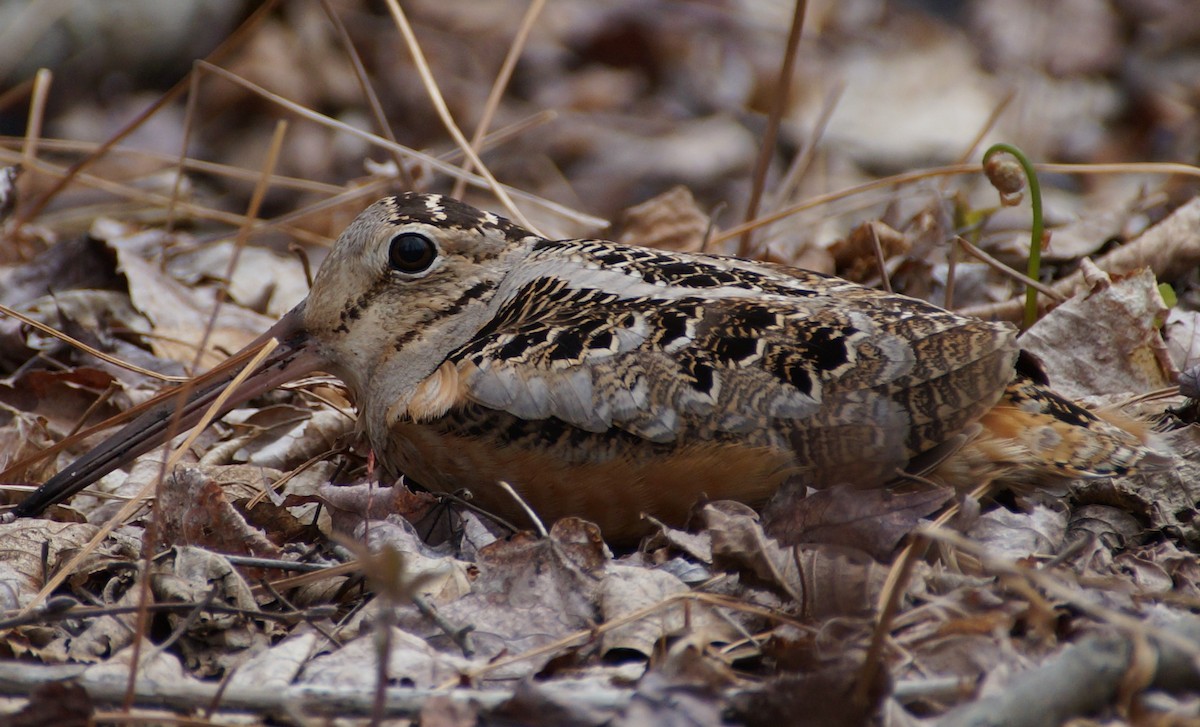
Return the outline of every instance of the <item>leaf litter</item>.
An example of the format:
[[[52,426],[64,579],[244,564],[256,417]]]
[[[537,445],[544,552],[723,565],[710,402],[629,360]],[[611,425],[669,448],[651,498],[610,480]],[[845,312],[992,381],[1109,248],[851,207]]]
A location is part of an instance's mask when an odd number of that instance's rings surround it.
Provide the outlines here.
[[[40,519],[0,524],[1,681],[10,697],[0,710],[32,719],[52,712],[42,689],[65,665],[89,693],[64,696],[83,713],[119,703],[137,655],[135,714],[168,708],[181,715],[219,705],[209,719],[311,724],[316,715],[404,715],[423,724],[667,724],[1052,723],[1073,718],[1195,720],[1199,649],[1196,432],[1174,378],[1195,364],[1195,268],[1200,259],[1194,169],[1169,178],[1143,168],[1048,179],[1051,234],[1042,277],[1066,302],[1042,298],[1043,318],[1021,337],[1061,392],[1144,429],[1175,454],[1156,471],[1053,490],[962,495],[915,480],[889,491],[786,492],[761,515],[735,502],[698,503],[690,523],[658,523],[636,551],[613,551],[586,520],[547,523],[547,535],[514,534],[469,506],[375,480],[370,452],[354,435],[353,408],[338,382],[318,377],[267,395],[210,428],[170,473],[153,454]],[[760,258],[817,269],[993,318],[1019,318],[1022,284],[952,242],[959,234],[1004,264],[1023,268],[1026,208],[1001,210],[976,169],[838,196],[881,175],[957,161],[977,136],[1014,139],[1042,160],[1090,163],[1194,158],[1196,115],[1171,84],[1149,83],[1131,95],[1116,60],[1130,57],[1131,78],[1175,78],[1194,56],[1167,3],[1057,9],[1014,0],[971,3],[959,17],[857,1],[810,9],[795,89],[767,190],[809,141],[831,80],[844,84],[809,170],[769,212],[827,194],[829,201],[760,230]],[[129,84],[102,113],[84,75],[60,74],[47,130],[80,147],[8,137],[0,147],[0,207],[7,216],[0,303],[97,348],[169,377],[211,366],[253,338],[306,293],[306,276],[357,209],[411,177],[422,190],[448,183],[427,161],[395,160],[323,123],[292,122],[260,226],[228,281],[233,231],[279,111],[256,93],[210,76],[200,84],[181,205],[171,214],[142,189],[169,195],[185,129],[182,101],[96,162],[34,219],[23,218],[61,173],[153,99],[151,75],[133,59]],[[492,129],[540,124],[487,146],[485,162],[512,189],[560,203],[557,209],[517,201],[549,235],[606,234],[667,249],[733,251],[720,232],[738,223],[785,39],[786,15],[770,4],[565,3],[548,6],[535,22]],[[30,456],[148,397],[160,382],[94,358],[11,318],[0,321],[0,458],[9,484],[39,483],[99,440],[94,433],[37,462]],[[323,7],[291,2],[259,19],[225,65],[243,78],[360,129],[375,129],[349,57]],[[405,3],[443,93],[464,130],[475,123],[524,4]],[[454,150],[386,17],[364,2],[334,3],[403,143],[457,164]],[[48,599],[36,595],[133,495],[150,484],[159,495],[101,541]],[[1016,107],[987,122],[1012,87]],[[8,84],[30,72],[0,66]],[[1052,44],[1019,30],[1045,27]],[[366,197],[327,200],[358,187]],[[474,190],[469,201],[500,209]]]

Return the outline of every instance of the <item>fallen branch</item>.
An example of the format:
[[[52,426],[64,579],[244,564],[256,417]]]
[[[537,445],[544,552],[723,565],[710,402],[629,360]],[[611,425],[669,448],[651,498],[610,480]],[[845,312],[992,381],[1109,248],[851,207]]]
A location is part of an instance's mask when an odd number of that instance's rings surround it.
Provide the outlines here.
[[[982,698],[951,711],[935,723],[937,727],[981,727],[987,725],[1004,725],[1014,727],[1035,727],[1060,725],[1117,703],[1127,673],[1138,666],[1134,664],[1135,648],[1134,639],[1127,635],[1105,634],[1087,638],[1066,648],[1056,657],[1039,667],[1016,676],[1003,693]],[[1194,692],[1200,688],[1200,669],[1186,650],[1173,643],[1151,637],[1148,641],[1157,661],[1150,687],[1175,692]],[[1182,640],[1194,643],[1200,639],[1200,621],[1193,620],[1169,628]]]
[[[297,685],[293,686],[227,687],[220,693],[221,683],[184,680],[168,683],[155,682],[144,677],[139,679],[134,691],[134,701],[138,706],[191,710],[208,708],[216,698],[222,710],[249,710],[294,715],[365,715],[371,712],[375,689]],[[124,696],[125,680],[88,676],[85,665],[40,665],[21,662],[0,662],[0,695],[26,697],[35,686],[70,678],[83,686],[95,702],[101,704],[119,704]],[[428,699],[437,697],[476,706],[485,711],[495,709],[513,697],[513,690],[499,689],[447,690],[391,687],[386,690],[383,712],[390,716],[417,716]],[[596,686],[560,685],[547,682],[538,685],[539,691],[560,692],[563,700],[574,705],[604,710],[622,710],[630,702],[635,690]]]

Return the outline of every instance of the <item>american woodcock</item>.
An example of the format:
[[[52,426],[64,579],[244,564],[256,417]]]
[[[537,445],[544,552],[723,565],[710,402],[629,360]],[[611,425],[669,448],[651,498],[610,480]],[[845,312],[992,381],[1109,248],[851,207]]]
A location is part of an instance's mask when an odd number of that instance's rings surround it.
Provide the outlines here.
[[[498,216],[438,195],[406,194],[372,204],[346,229],[319,270],[309,296],[253,345],[274,337],[282,343],[232,397],[226,407],[317,369],[344,379],[357,402],[360,424],[387,473],[401,474],[434,491],[470,490],[480,505],[517,523],[529,522],[499,481],[508,482],[544,521],[574,514],[596,522],[610,539],[627,540],[641,532],[643,512],[677,524],[700,496],[762,504],[785,480],[820,487],[838,483],[879,486],[909,468],[960,486],[998,478],[1089,477],[1123,473],[1153,454],[1134,436],[1060,397],[1017,371],[1018,349],[1011,326],[963,317],[921,301],[796,268],[713,255],[675,253],[588,239],[546,240]],[[178,401],[171,397],[65,470],[17,507],[19,515],[35,514],[161,442]],[[181,420],[194,423],[233,376],[230,372],[193,389]]]

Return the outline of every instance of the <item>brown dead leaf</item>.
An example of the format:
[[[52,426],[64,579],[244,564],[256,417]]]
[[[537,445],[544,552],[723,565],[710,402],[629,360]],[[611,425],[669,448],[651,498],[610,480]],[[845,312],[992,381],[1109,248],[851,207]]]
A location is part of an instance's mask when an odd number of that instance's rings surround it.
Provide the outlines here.
[[[470,592],[474,573],[473,565],[440,552],[426,545],[408,521],[392,516],[385,520],[365,522],[353,531],[354,540],[363,542],[371,554],[389,550],[400,555],[402,560],[404,578],[411,584],[434,605],[452,602]],[[396,579],[400,574],[374,574],[377,579]]]
[[[875,249],[875,238],[877,237],[885,262],[907,255],[913,244],[905,234],[896,230],[880,221],[872,221],[858,225],[844,238],[834,243],[830,248],[841,276],[857,282],[880,280],[880,271]]]
[[[318,494],[329,510],[332,528],[336,531],[353,532],[364,521],[384,520],[390,515],[395,515],[417,525],[424,525],[428,518],[435,518],[444,511],[437,497],[427,492],[414,492],[401,482],[386,488],[374,482],[363,482],[358,484],[344,485],[324,484],[318,487]]]
[[[1179,306],[1171,308],[1163,331],[1172,363],[1177,370],[1186,372],[1200,364],[1200,312],[1184,310]]]
[[[226,497],[220,485],[210,476],[197,468],[181,467],[169,476],[162,487],[158,506],[160,514],[156,548],[163,549],[173,546],[190,545],[208,548],[221,553],[276,558],[280,557],[281,551],[260,531],[250,526]]]
[[[28,703],[18,712],[4,715],[4,724],[8,727],[42,727],[53,724],[57,727],[87,727],[94,724],[93,717],[95,708],[86,689],[77,683],[68,681],[54,681],[37,686],[30,692]]]
[[[1015,512],[1002,508],[996,508],[980,516],[972,525],[967,533],[969,537],[987,548],[991,555],[1016,561],[1035,555],[1046,555],[1056,552],[1065,537],[1067,521],[1066,512],[1038,505],[1025,512]]]
[[[234,455],[239,459],[264,466],[286,469],[335,449],[340,441],[354,432],[355,421],[342,413],[325,407],[315,410],[287,405],[277,405],[255,410],[239,408],[225,416],[226,423],[237,424],[238,444]]]
[[[1081,398],[1089,395],[1139,393],[1168,386],[1174,378],[1157,325],[1166,318],[1167,310],[1158,289],[1154,273],[1143,270],[1097,290],[1078,295],[1054,309],[1021,336],[1020,343],[1043,361],[1057,391],[1070,398]]]
[[[136,308],[153,322],[156,336],[149,341],[156,355],[189,364],[195,359],[195,346],[179,342],[197,342],[203,339],[215,305],[214,289],[190,289],[164,273],[155,265],[128,251],[116,241],[109,239],[117,251],[119,267],[129,281],[130,296]],[[235,351],[246,345],[275,321],[270,318],[229,303],[221,306],[208,339],[209,347]],[[211,356],[202,361],[205,368],[223,360],[220,356]]]
[[[677,251],[696,252],[701,250],[711,223],[709,218],[697,205],[689,189],[680,185],[625,211],[620,227],[621,231],[618,240],[624,243]]]
[[[589,628],[599,621],[599,602],[606,566],[610,557],[595,525],[573,518],[565,518],[555,523],[547,537],[541,539],[522,533],[482,548],[478,554],[478,576],[469,595],[440,607],[441,614],[452,623],[473,626],[479,656],[491,656],[503,649],[517,651],[536,646],[584,628]],[[546,660],[548,656],[512,665],[505,678],[536,672]]]
[[[424,640],[405,631],[393,628],[390,635],[391,650],[388,654],[387,673],[405,686],[429,689],[459,680],[472,664],[469,660],[435,650]],[[368,633],[351,641],[332,653],[316,657],[305,664],[296,682],[303,684],[372,690],[376,683],[376,667],[379,657],[378,641],[374,634]]]
[[[228,681],[228,689],[235,690],[241,688],[274,688],[283,689],[291,686],[303,667],[321,645],[321,637],[314,631],[294,633],[279,642],[259,651],[234,667]]]
[[[853,547],[866,552],[880,562],[888,562],[899,542],[922,520],[942,507],[954,494],[948,489],[859,488],[846,485],[838,485],[799,498],[789,497],[790,492],[780,491],[785,496],[773,498],[763,513],[763,530],[785,546],[803,543],[823,543]]]
[[[0,562],[0,609],[15,610],[27,605],[42,586],[44,575],[53,572],[69,559],[95,535],[96,527],[90,524],[62,523],[39,519],[24,519],[0,525],[0,540],[3,544],[4,558]],[[135,557],[136,550],[119,553],[122,558]],[[96,561],[105,559],[105,551],[99,551],[95,557]],[[46,560],[43,564],[43,546],[47,547]]]
[[[1160,434],[1156,441],[1168,453],[1162,466],[1131,476],[1078,481],[1072,484],[1074,499],[1081,504],[1098,504],[1109,505],[1134,515],[1150,529],[1177,534],[1183,542],[1200,543],[1200,518],[1195,517],[1196,503],[1200,501],[1200,463],[1195,455],[1200,449],[1200,433],[1194,426]]]
[[[655,646],[668,636],[681,633],[690,624],[690,640],[705,646],[711,643],[728,643],[739,636],[726,621],[718,618],[701,603],[684,604],[676,603],[669,607],[659,609],[646,617],[607,632],[601,638],[601,652],[609,656],[614,652],[632,652],[647,658],[653,654]],[[689,588],[677,578],[661,570],[612,563],[607,566],[600,590],[599,603],[601,618],[606,622],[661,602],[671,595],[687,592]]]
[[[829,545],[799,545],[787,548],[764,534],[752,510],[737,503],[714,502],[707,505],[700,511],[707,529],[712,533],[714,566],[735,570],[747,577],[769,585],[787,594],[806,617],[820,619],[832,616],[858,615],[873,612],[888,571],[864,552],[850,547]]]
[[[207,676],[223,674],[241,663],[248,654],[260,651],[282,634],[284,628],[275,621],[265,621],[260,624],[244,614],[199,611],[194,613],[171,613],[165,618],[173,630],[185,628],[178,641],[179,649],[192,673]],[[176,547],[172,571],[155,574],[152,582],[153,594],[157,601],[201,604],[208,599],[252,613],[259,607],[243,575],[222,555],[197,547]],[[261,571],[250,570],[249,577],[259,578]]]

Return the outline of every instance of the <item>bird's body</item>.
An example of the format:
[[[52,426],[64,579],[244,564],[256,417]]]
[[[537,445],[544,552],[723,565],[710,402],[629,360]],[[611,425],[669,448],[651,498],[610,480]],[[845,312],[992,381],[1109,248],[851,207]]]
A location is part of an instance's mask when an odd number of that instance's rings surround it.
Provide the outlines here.
[[[1015,373],[1018,349],[1011,326],[966,318],[915,299],[881,292],[822,274],[719,256],[665,252],[597,240],[545,240],[494,214],[436,195],[409,194],[377,201],[346,230],[319,271],[309,297],[274,329],[287,351],[261,379],[273,384],[318,368],[342,377],[356,397],[361,425],[384,468],[436,491],[471,490],[481,506],[524,524],[521,508],[497,482],[508,482],[544,521],[572,514],[596,521],[609,538],[628,539],[643,530],[640,512],[677,523],[700,496],[761,504],[786,480],[819,487],[840,483],[880,486],[906,468],[926,468],[948,480],[984,479],[1013,474],[1091,476],[1125,472],[1149,454],[1136,438]]]

